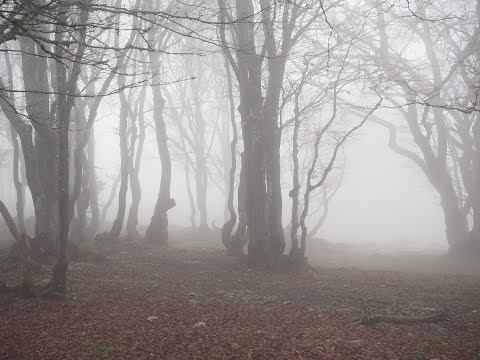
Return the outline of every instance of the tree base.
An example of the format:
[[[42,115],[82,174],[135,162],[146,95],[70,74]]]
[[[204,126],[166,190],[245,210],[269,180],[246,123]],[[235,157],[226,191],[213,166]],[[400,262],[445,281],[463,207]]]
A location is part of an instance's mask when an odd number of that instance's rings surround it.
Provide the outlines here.
[[[118,237],[117,237],[113,235],[109,232],[102,232],[104,233],[100,233],[95,236],[93,242],[98,245],[104,245],[113,244],[117,242],[118,242]]]
[[[226,249],[226,255],[230,256],[243,257],[244,255],[244,248],[247,242],[245,238],[245,229],[240,227],[240,225],[236,232],[232,237],[231,231],[232,233],[233,228],[230,224],[226,223],[222,229],[221,233],[222,241]]]
[[[463,259],[467,259],[476,260],[480,259],[480,242],[476,239],[470,239],[463,242],[456,244],[449,249],[449,255],[458,258]]]
[[[50,284],[50,288],[55,291],[62,293],[66,293],[66,286],[67,274],[69,263],[68,259],[59,259],[55,265],[54,265],[51,283]]]
[[[156,244],[162,246],[168,246],[168,217],[166,212],[152,216],[151,222],[148,228],[147,228],[144,240],[147,242]]]

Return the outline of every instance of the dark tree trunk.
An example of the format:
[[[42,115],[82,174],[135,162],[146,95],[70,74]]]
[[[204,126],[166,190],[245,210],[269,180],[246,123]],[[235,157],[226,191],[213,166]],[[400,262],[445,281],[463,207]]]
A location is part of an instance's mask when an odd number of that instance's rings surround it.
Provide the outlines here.
[[[15,241],[19,241],[20,237],[21,236],[13,219],[10,213],[4,203],[0,199],[0,213],[2,216],[10,232],[10,233]]]
[[[294,122],[292,151],[293,169],[293,187],[289,194],[292,200],[291,225],[290,233],[291,239],[291,245],[290,256],[297,256],[299,251],[298,237],[299,219],[299,193],[300,189],[299,176],[299,165],[298,156],[299,150],[298,139],[298,135],[300,124],[298,99],[300,94],[301,87],[295,96]]]
[[[468,231],[468,227],[465,216],[459,206],[457,196],[447,187],[443,188],[436,188],[439,192],[441,200],[441,204],[445,219],[446,235],[449,246],[449,250],[452,255],[468,255],[469,249],[468,242],[469,238]]]
[[[168,102],[173,117],[175,121],[175,124],[180,134],[180,149],[183,153],[184,161],[184,171],[186,187],[189,202],[190,212],[190,224],[192,232],[197,231],[196,218],[196,207],[195,200],[193,194],[190,176],[190,169],[192,161],[191,162],[190,156],[187,150],[187,146],[186,142],[190,142],[191,139],[186,136],[185,131],[182,124],[182,120],[184,115],[184,111],[186,106],[183,107],[181,114],[177,111],[174,101],[171,96],[168,92],[165,92],[166,98]]]
[[[161,86],[159,76],[160,64],[159,53],[149,52],[150,65],[152,72],[155,76],[151,88],[153,96],[153,115],[155,126],[158,149],[162,167],[161,173],[159,193],[154,212],[144,238],[148,241],[157,243],[161,245],[168,245],[168,217],[167,212],[175,206],[175,200],[170,197],[171,171],[171,164],[170,155],[168,147],[168,139],[166,131],[166,127],[163,115],[165,100],[162,95],[160,86]]]
[[[236,146],[238,138],[235,117],[235,106],[233,96],[233,88],[230,70],[227,58],[224,56],[224,64],[226,73],[230,110],[230,118],[233,134],[230,146],[230,163],[231,165],[229,174],[228,189],[228,199],[227,204],[229,215],[230,216],[223,226],[221,232],[221,240],[227,250],[227,254],[237,255],[238,249],[233,249],[232,233],[237,221],[237,215],[235,211],[233,199],[234,199],[235,185],[236,159]],[[243,254],[243,246],[239,253]]]
[[[195,168],[195,186],[197,202],[200,218],[198,230],[201,232],[205,233],[209,231],[207,211],[206,195],[207,189],[207,172],[205,160],[202,155],[196,157]]]
[[[120,183],[121,177],[122,176],[118,175],[114,182],[113,182],[109,197],[106,203],[103,207],[101,212],[100,221],[100,225],[105,224],[106,216],[107,218],[108,211],[112,204],[114,199],[117,192],[118,186]]]
[[[74,96],[77,86],[77,82],[81,68],[81,63],[85,49],[86,26],[84,25],[80,29],[80,34],[81,42],[79,42],[71,72],[67,80],[67,68],[62,64],[57,64],[56,69],[56,74],[57,84],[59,92],[57,96],[57,118],[59,127],[58,156],[58,182],[59,204],[58,208],[59,228],[59,234],[57,246],[58,255],[56,264],[53,269],[51,284],[52,288],[61,291],[66,291],[66,283],[69,261],[67,249],[67,245],[71,216],[70,212],[69,183],[69,138],[70,116],[74,101]],[[80,24],[86,24],[89,14],[88,10],[82,9],[80,16]],[[63,38],[63,30],[61,26],[55,37],[60,43]],[[60,47],[57,46],[55,51],[58,58],[62,58],[63,53]],[[61,9],[61,16],[66,16],[66,9]]]
[[[248,237],[248,256],[250,261],[254,263],[264,263],[268,262],[267,256],[269,252],[267,241],[268,231],[268,222],[266,210],[265,157],[264,130],[262,122],[263,114],[262,108],[263,100],[261,85],[261,62],[255,52],[255,35],[254,22],[243,20],[238,25],[238,47],[237,51],[238,65],[237,79],[240,86],[240,101],[239,110],[241,115],[242,133],[244,144],[244,158],[242,162],[245,172],[245,203]],[[249,1],[236,0],[237,19],[250,19],[254,14],[253,3]]]
[[[129,240],[135,240],[139,238],[139,234],[137,230],[138,220],[138,211],[141,198],[141,187],[139,179],[139,175],[145,137],[145,131],[144,108],[146,93],[146,85],[140,90],[138,108],[134,113],[138,116],[139,126],[138,145],[134,159],[131,159],[132,164],[130,173],[131,183],[132,203],[130,207],[126,227]],[[137,129],[135,123],[135,119],[132,119],[132,145],[132,155],[135,147],[135,139],[137,136]]]
[[[241,156],[241,161],[240,178],[238,190],[238,220],[239,220],[237,228],[233,236],[229,251],[234,255],[243,255],[243,250],[245,246],[248,242],[248,236],[246,235],[247,225],[246,200],[246,189],[245,170],[244,161],[245,157],[243,152]]]
[[[469,188],[469,196],[471,200],[472,210],[473,215],[472,220],[472,228],[469,241],[472,253],[476,253],[477,258],[480,254],[480,186],[477,185],[480,184],[480,114],[475,114],[475,121],[472,127],[472,135],[474,148],[472,152],[471,161],[471,185]],[[477,58],[480,60],[480,54]]]
[[[228,10],[225,0],[219,0],[220,35],[225,53],[235,73],[240,89],[240,111],[242,123],[242,135],[244,144],[246,196],[246,212],[248,235],[248,255],[251,261],[264,264],[271,265],[277,256],[283,253],[285,246],[285,238],[282,223],[282,205],[280,159],[279,151],[281,132],[278,125],[279,100],[285,69],[285,63],[291,48],[306,29],[314,20],[318,13],[313,16],[300,27],[296,27],[296,21],[304,11],[288,2],[282,2],[280,6],[267,0],[260,0],[262,11],[257,14],[252,1],[236,0],[236,20],[233,40],[236,46],[236,61],[231,53],[226,40],[225,24]],[[281,34],[281,39],[275,39],[274,17],[277,15],[277,11],[282,13],[281,30],[276,33]],[[262,16],[263,36],[256,36],[257,29],[253,20],[257,16]],[[267,58],[268,82],[262,80],[263,63]],[[258,47],[262,53],[257,53],[256,38],[264,40]],[[266,95],[263,99],[262,85],[264,85]],[[277,49],[279,42],[281,46],[278,52]],[[295,36],[291,35],[297,30]]]
[[[126,211],[126,196],[128,188],[129,170],[129,155],[127,131],[128,121],[128,103],[125,94],[125,89],[119,92],[120,102],[120,112],[119,133],[120,145],[121,165],[120,174],[121,176],[119,193],[118,198],[118,205],[117,214],[110,231],[110,236],[113,238],[118,238],[122,230]],[[117,79],[119,88],[124,89],[125,87],[125,75],[118,74]]]
[[[323,209],[321,214],[318,218],[317,221],[313,227],[308,232],[306,236],[307,239],[310,239],[317,234],[317,233],[320,229],[324,223],[328,215],[329,209],[329,201],[331,197],[331,196],[328,195],[327,190],[325,186],[323,186],[322,189],[322,195]]]
[[[72,228],[70,240],[76,242],[85,242],[85,237],[87,212],[89,205],[89,189],[87,161],[82,144],[86,129],[85,101],[77,98],[74,114],[75,125],[78,130],[75,133],[75,144],[73,152],[73,192],[70,197],[69,202],[69,213],[72,219]],[[75,208],[77,217],[73,218]]]
[[[85,158],[82,162],[85,169],[82,173],[82,190],[79,195],[76,202],[76,213],[77,215],[75,221],[72,225],[72,240],[81,243],[87,240],[86,232],[87,218],[87,212],[90,202],[89,176],[88,168],[86,168],[86,162]]]
[[[97,182],[96,178],[95,165],[95,142],[94,129],[93,126],[90,130],[90,136],[88,144],[88,162],[87,166],[89,177],[88,176],[89,188],[89,198],[91,213],[91,220],[86,232],[86,236],[88,240],[92,240],[98,230],[100,223],[100,216],[98,200]]]
[[[129,155],[127,131],[128,123],[128,115],[129,105],[125,95],[126,75],[125,75],[127,63],[124,52],[119,51],[115,53],[117,58],[116,66],[119,71],[117,75],[117,82],[120,90],[119,94],[120,104],[120,122],[119,126],[120,148],[121,161],[120,174],[120,186],[118,198],[118,205],[117,214],[110,231],[109,238],[118,238],[121,232],[123,227],[126,209],[126,196],[128,189],[129,167]],[[134,17],[134,27],[130,33],[130,37],[126,45],[127,48],[133,44],[137,33],[136,28],[138,19]],[[119,45],[119,32],[120,21],[119,14],[116,15],[116,33],[114,43],[118,48]],[[121,6],[121,0],[116,1],[117,6]],[[134,7],[137,8],[139,4],[139,0],[137,0]]]
[[[24,186],[20,180],[19,170],[20,158],[20,150],[17,133],[12,123],[10,123],[11,138],[13,149],[13,166],[12,170],[13,176],[13,180],[16,192],[16,201],[17,221],[19,230],[21,234],[25,234],[24,211],[25,204],[24,191]],[[5,58],[7,67],[9,88],[13,90],[13,72],[10,60],[8,50],[5,53]],[[13,103],[15,103],[13,91],[9,93]]]
[[[16,130],[20,137],[24,137],[22,143],[27,171],[28,184],[31,189],[35,212],[35,241],[39,247],[44,248],[47,252],[51,253],[55,247],[57,214],[55,206],[57,201],[57,136],[51,129],[55,124],[55,117],[51,116],[50,109],[48,72],[47,58],[43,55],[43,49],[31,39],[22,37],[20,44],[22,52],[22,67],[25,92],[26,109],[32,125],[35,129],[35,141],[33,147],[23,141],[30,142],[27,138],[30,131],[25,128]]]

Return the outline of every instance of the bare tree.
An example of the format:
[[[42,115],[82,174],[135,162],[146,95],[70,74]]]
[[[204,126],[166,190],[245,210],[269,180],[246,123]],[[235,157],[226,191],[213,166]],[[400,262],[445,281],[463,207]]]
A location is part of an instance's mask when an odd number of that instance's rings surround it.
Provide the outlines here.
[[[280,161],[279,150],[281,133],[278,124],[279,100],[288,54],[304,33],[322,12],[321,7],[305,1],[295,4],[288,2],[280,4],[267,1],[260,1],[260,11],[256,13],[254,3],[250,1],[236,1],[235,25],[230,28],[232,32],[231,40],[232,44],[228,43],[225,24],[233,17],[225,0],[219,0],[220,15],[219,16],[221,41],[230,64],[235,74],[240,89],[240,104],[239,109],[242,121],[242,134],[244,145],[245,185],[248,190],[246,194],[246,212],[249,237],[248,254],[252,261],[257,262],[270,263],[276,255],[283,253],[285,246],[285,242],[282,224],[282,201],[280,181]],[[262,90],[262,65],[265,59],[268,81],[264,97]],[[263,43],[257,34],[255,21],[257,15],[261,18],[260,26],[263,31]],[[235,58],[230,49],[233,46],[235,50]]]
[[[480,32],[477,17],[469,19],[467,13],[456,15],[442,13],[442,8],[417,0],[406,10],[399,6],[384,4],[374,4],[377,14],[375,25],[378,30],[378,38],[376,43],[368,41],[357,44],[357,48],[366,55],[367,47],[375,52],[376,57],[372,58],[384,74],[388,102],[404,117],[416,149],[411,149],[398,143],[396,126],[380,118],[372,118],[376,123],[386,127],[390,135],[390,147],[399,154],[411,160],[420,168],[439,195],[445,218],[446,234],[451,253],[468,253],[474,243],[479,244],[477,238],[469,229],[468,215],[472,206],[470,202],[476,195],[465,197],[461,194],[468,188],[469,176],[455,178],[455,171],[460,164],[461,157],[454,155],[455,151],[448,152],[453,146],[468,157],[465,146],[468,142],[463,134],[469,133],[473,123],[469,120],[465,121],[465,113],[471,113],[475,108],[476,90],[467,95],[462,89],[472,87],[458,80],[466,71],[467,65],[474,51]],[[415,60],[408,59],[400,49],[407,49],[420,45],[426,50],[423,60],[429,67],[419,67]],[[389,28],[392,23],[402,28],[408,35],[403,42],[395,41]],[[454,48],[455,61],[452,63],[444,57],[449,48]],[[468,101],[458,101],[461,91]],[[475,222],[475,210],[471,221]],[[467,21],[459,21],[460,17]],[[472,227],[477,230],[478,225]]]
[[[171,163],[165,122],[163,116],[165,101],[162,95],[160,74],[161,68],[159,52],[149,52],[150,67],[153,77],[151,88],[153,99],[153,115],[155,127],[158,150],[162,166],[159,193],[154,212],[144,238],[149,241],[164,245],[168,244],[168,219],[167,212],[176,205],[175,200],[170,196],[171,174]],[[155,49],[162,49],[168,39],[166,32],[160,29],[156,31],[152,30],[148,33],[148,40],[151,47]],[[158,10],[158,1],[156,4]]]

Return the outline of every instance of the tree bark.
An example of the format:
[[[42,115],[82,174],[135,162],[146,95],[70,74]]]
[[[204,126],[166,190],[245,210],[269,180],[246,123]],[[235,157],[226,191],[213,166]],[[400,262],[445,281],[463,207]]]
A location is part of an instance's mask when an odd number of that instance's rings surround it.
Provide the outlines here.
[[[20,234],[14,220],[13,219],[10,213],[4,203],[0,199],[0,213],[5,221],[6,224],[11,234],[15,241],[19,241],[21,235]]]
[[[295,95],[294,121],[292,153],[293,167],[293,186],[289,194],[292,200],[291,225],[290,233],[291,239],[291,246],[290,255],[296,257],[299,251],[298,234],[299,223],[298,219],[299,205],[299,193],[300,189],[299,176],[299,164],[298,155],[299,151],[298,138],[298,134],[300,126],[299,111],[298,100],[301,89],[300,87]]]
[[[120,103],[119,135],[120,145],[120,154],[121,158],[120,175],[121,176],[119,193],[118,198],[118,205],[117,214],[110,231],[110,236],[113,238],[118,238],[122,230],[126,211],[126,196],[128,188],[129,172],[129,156],[127,132],[128,120],[128,103],[125,94],[125,84],[126,82],[125,75],[119,74],[117,77],[118,87],[124,90],[119,91]]]
[[[81,63],[85,50],[86,25],[89,15],[88,10],[82,9],[80,15],[80,35],[81,41],[78,45],[74,61],[70,75],[67,80],[67,68],[62,64],[57,64],[56,69],[56,77],[59,93],[57,96],[57,116],[59,128],[58,155],[58,181],[59,203],[58,209],[59,227],[59,236],[57,245],[58,253],[57,261],[53,269],[51,287],[56,290],[64,292],[66,289],[66,281],[69,262],[67,246],[71,216],[70,212],[69,185],[69,131],[71,110],[73,106],[74,98],[73,96],[77,88],[77,82],[81,68]],[[63,39],[63,30],[60,25],[55,37],[60,43]],[[63,51],[58,45],[55,50],[57,56],[62,59]],[[66,17],[66,9],[60,8],[61,17]]]
[[[290,2],[283,2],[280,6],[267,0],[260,1],[263,32],[263,43],[260,47],[261,53],[257,54],[255,18],[256,12],[252,1],[236,0],[236,21],[233,39],[236,51],[236,61],[230,51],[226,38],[225,27],[228,9],[224,0],[219,0],[220,36],[224,50],[238,81],[240,92],[240,104],[239,108],[242,124],[242,135],[244,142],[246,192],[246,208],[248,235],[248,255],[251,261],[268,265],[286,249],[282,221],[282,198],[280,182],[280,161],[279,150],[281,134],[278,124],[279,98],[283,81],[286,60],[292,47],[320,12],[320,8],[313,12],[313,16],[300,27],[296,28],[296,21],[303,13],[302,7],[292,6]],[[275,16],[282,12],[281,31],[281,40],[275,38]],[[267,58],[268,81],[265,85],[262,78],[263,62]],[[261,91],[264,84],[266,96],[265,100]],[[280,42],[280,51],[276,50]],[[293,35],[294,30],[298,31]]]
[[[228,196],[227,205],[229,214],[229,218],[222,227],[221,234],[221,238],[222,242],[226,248],[228,253],[234,254],[237,252],[233,249],[232,238],[232,233],[237,221],[237,215],[235,211],[233,199],[234,199],[235,185],[236,159],[236,145],[238,140],[237,129],[235,118],[235,106],[233,96],[233,88],[230,70],[227,58],[224,53],[224,65],[226,73],[227,85],[230,108],[230,118],[233,134],[230,146],[230,165],[228,188]],[[242,255],[244,249],[240,249]]]
[[[146,93],[146,86],[143,86],[140,92],[139,97],[138,109],[133,113],[138,116],[139,126],[138,144],[134,161],[133,158],[130,171],[131,184],[132,202],[129,211],[127,222],[127,232],[129,240],[134,240],[139,238],[139,234],[137,230],[138,220],[138,211],[141,198],[141,187],[139,179],[139,175],[145,138],[145,131],[144,108]],[[132,135],[131,133],[132,141],[132,155],[135,144],[134,138],[136,138],[137,134],[136,126],[134,125],[136,120],[132,118]]]
[[[89,177],[88,176],[89,188],[89,198],[91,213],[91,220],[86,232],[86,236],[89,241],[94,237],[98,230],[100,223],[100,216],[98,200],[97,182],[95,168],[95,139],[94,130],[93,126],[90,130],[90,136],[88,144],[88,161],[87,166]]]
[[[51,128],[55,126],[55,117],[51,116],[50,109],[48,70],[47,60],[41,47],[29,38],[21,37],[20,44],[22,52],[22,67],[27,113],[35,130],[35,141],[32,145],[22,142],[27,172],[28,184],[32,192],[35,214],[35,241],[39,247],[43,248],[48,252],[53,252],[57,232],[55,224],[58,218],[55,206],[57,199],[57,173],[58,165],[56,160],[57,152],[57,137]],[[26,143],[31,141],[27,139],[29,130],[24,127],[21,129],[16,129],[19,136],[23,136]]]
[[[182,143],[184,151],[184,169],[186,185],[189,202],[190,208],[190,223],[192,231],[196,231],[197,230],[196,219],[196,214],[195,203],[194,199],[191,185],[190,180],[190,170],[189,159],[188,154],[186,150],[183,138],[182,139]]]
[[[85,242],[86,221],[89,204],[89,188],[87,160],[82,144],[83,137],[85,136],[84,131],[89,131],[86,129],[85,100],[77,99],[74,109],[74,119],[77,130],[74,135],[75,144],[73,147],[73,168],[71,169],[73,174],[73,192],[70,197],[69,202],[69,213],[72,218],[72,228],[70,240],[76,242]],[[76,217],[73,218],[75,207],[76,209]]]
[[[119,186],[121,178],[120,174],[119,174],[112,184],[112,186],[109,197],[106,203],[103,207],[101,212],[100,221],[100,225],[105,224],[106,217],[108,213],[108,211],[112,204],[114,199],[117,192],[118,184]]]
[[[126,195],[128,190],[129,168],[129,155],[127,131],[128,123],[128,112],[129,106],[125,95],[126,81],[126,68],[127,62],[125,59],[125,53],[121,51],[116,51],[118,73],[117,78],[118,88],[119,86],[120,111],[119,132],[121,161],[120,172],[120,186],[118,198],[118,205],[117,214],[110,231],[109,236],[117,239],[121,232],[123,227],[126,209]],[[138,18],[134,17],[133,23],[133,27],[126,45],[127,48],[132,45],[136,37],[137,32],[136,28],[138,25]],[[119,37],[120,15],[116,14],[116,33],[114,43],[119,48]],[[135,2],[134,8],[138,9],[141,0]],[[117,0],[116,6],[121,6],[121,0]]]
[[[154,75],[151,88],[153,96],[153,115],[155,126],[158,150],[162,167],[161,173],[159,193],[154,212],[144,238],[148,241],[167,246],[168,242],[168,217],[167,212],[175,206],[175,200],[170,197],[171,171],[171,161],[168,146],[168,139],[166,131],[166,127],[163,115],[165,100],[162,95],[160,86],[161,86],[159,77],[160,65],[160,55],[156,52],[149,52],[150,66],[151,70]]]
[[[247,231],[247,224],[246,201],[246,182],[245,178],[244,153],[242,153],[241,157],[241,161],[240,178],[238,190],[238,218],[238,225],[236,230],[232,238],[231,246],[229,251],[234,255],[243,255],[243,250],[249,239],[246,233]]]
[[[13,180],[16,192],[16,201],[17,221],[20,233],[25,235],[24,209],[25,205],[24,192],[24,187],[20,179],[19,174],[20,152],[17,133],[12,123],[10,121],[10,128],[11,138],[13,149],[13,167],[12,171],[13,175]],[[7,67],[9,89],[13,89],[13,72],[8,51],[5,51],[5,59]],[[15,100],[13,92],[10,92],[10,97],[12,100],[13,105],[15,105]]]

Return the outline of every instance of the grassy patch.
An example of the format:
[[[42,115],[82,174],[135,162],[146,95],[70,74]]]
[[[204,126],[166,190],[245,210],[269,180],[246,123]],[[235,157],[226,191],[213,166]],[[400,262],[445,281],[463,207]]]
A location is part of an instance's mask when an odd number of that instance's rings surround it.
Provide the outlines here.
[[[114,346],[105,346],[93,340],[88,339],[80,343],[80,345],[76,348],[76,352],[81,353],[81,359],[95,359],[104,358],[118,351],[117,347],[113,345]]]
[[[106,255],[101,251],[82,246],[80,246],[76,245],[76,253],[73,259],[80,262],[93,263],[98,263],[103,261],[106,260]]]
[[[98,263],[103,261],[106,260],[106,256],[103,252],[96,250],[88,250],[88,251],[82,254],[79,260],[84,262],[91,263]]]

